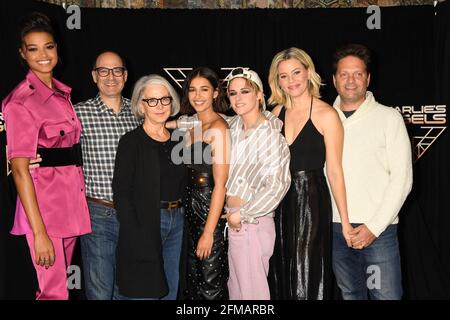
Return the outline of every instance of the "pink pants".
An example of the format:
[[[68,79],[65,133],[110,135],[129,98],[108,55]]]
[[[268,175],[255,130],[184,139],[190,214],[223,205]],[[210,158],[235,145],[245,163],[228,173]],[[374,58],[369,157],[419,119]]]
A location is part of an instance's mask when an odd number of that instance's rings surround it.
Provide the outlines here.
[[[37,274],[38,284],[39,287],[36,293],[36,300],[68,300],[69,296],[67,285],[67,267],[70,265],[77,237],[67,238],[58,238],[50,237],[55,251],[55,264],[47,269],[42,266],[36,264],[35,260],[34,239],[33,234],[27,234],[26,237],[35,269]]]
[[[269,260],[273,253],[275,240],[275,229],[273,217],[261,217],[258,224],[243,224],[239,232],[229,229],[229,247],[228,251],[229,265],[229,278],[228,282],[229,296],[230,300],[270,300],[270,293],[267,278],[269,267]]]

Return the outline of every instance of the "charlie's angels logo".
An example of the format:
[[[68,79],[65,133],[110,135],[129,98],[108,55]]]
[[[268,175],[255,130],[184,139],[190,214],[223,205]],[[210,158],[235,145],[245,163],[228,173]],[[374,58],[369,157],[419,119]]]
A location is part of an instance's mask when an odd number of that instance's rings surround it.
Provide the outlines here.
[[[181,88],[184,81],[189,73],[189,72],[193,70],[193,68],[183,67],[180,67],[176,68],[162,68],[176,84]],[[231,71],[237,67],[221,67],[220,70],[219,77],[223,77],[221,79],[222,82],[226,82],[231,76]],[[250,68],[246,67],[243,67],[243,69],[247,70]]]
[[[411,133],[412,143],[414,154],[414,160],[417,161],[430,147],[445,130],[447,126],[446,105],[424,105],[420,106],[396,106],[395,108],[402,113],[405,123]]]

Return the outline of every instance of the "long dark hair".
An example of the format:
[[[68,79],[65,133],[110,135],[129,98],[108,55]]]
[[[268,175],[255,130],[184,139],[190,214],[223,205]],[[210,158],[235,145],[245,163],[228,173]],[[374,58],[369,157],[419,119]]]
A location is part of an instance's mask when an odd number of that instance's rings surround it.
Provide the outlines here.
[[[182,90],[181,113],[186,114],[194,114],[195,110],[192,106],[189,101],[189,88],[193,79],[197,77],[201,77],[207,79],[213,88],[213,89],[218,91],[218,95],[213,102],[213,111],[222,113],[225,112],[228,108],[226,101],[225,95],[222,89],[222,86],[218,76],[214,71],[207,67],[200,67],[195,69],[188,75],[183,84]]]

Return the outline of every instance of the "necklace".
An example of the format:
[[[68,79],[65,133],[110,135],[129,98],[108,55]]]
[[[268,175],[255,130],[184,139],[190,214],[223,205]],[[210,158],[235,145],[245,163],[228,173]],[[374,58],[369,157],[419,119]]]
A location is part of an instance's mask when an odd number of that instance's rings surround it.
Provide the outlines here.
[[[167,141],[167,137],[168,135],[170,139],[170,133],[166,130],[168,129],[163,129],[163,131],[162,133],[155,131],[151,130],[151,129],[146,127],[144,123],[143,128],[144,130],[148,136],[152,138],[152,139],[160,142],[164,142]]]
[[[259,115],[255,122],[248,128],[243,130],[243,135],[244,139],[247,139],[255,130],[260,124],[260,123],[264,121],[265,117],[262,113],[259,113]]]
[[[244,130],[247,131],[248,131],[248,130],[256,128],[261,122],[261,120],[265,118],[263,114],[261,113],[259,113],[258,117],[252,125],[247,129],[246,130],[244,126]]]

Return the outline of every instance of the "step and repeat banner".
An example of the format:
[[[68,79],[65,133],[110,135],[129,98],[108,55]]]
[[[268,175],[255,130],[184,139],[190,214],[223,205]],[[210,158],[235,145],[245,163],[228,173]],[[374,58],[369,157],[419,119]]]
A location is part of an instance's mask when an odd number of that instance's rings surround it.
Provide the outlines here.
[[[267,78],[272,57],[281,50],[293,46],[301,48],[310,54],[325,84],[321,91],[324,100],[331,104],[337,95],[332,82],[332,54],[340,46],[347,43],[361,43],[371,48],[374,59],[370,89],[378,101],[396,109],[403,114],[411,139],[415,164],[414,188],[401,213],[400,233],[404,274],[405,296],[409,298],[441,298],[449,295],[450,281],[450,249],[448,208],[449,174],[447,166],[450,151],[447,125],[447,110],[449,105],[450,43],[450,6],[448,1],[436,6],[425,6],[341,9],[292,9],[216,10],[88,9],[73,7],[64,8],[35,1],[0,1],[1,44],[0,57],[4,64],[0,81],[0,99],[4,98],[23,78],[26,71],[20,62],[17,45],[17,22],[20,17],[32,11],[41,11],[50,16],[58,27],[58,43],[61,63],[56,69],[55,77],[72,87],[72,101],[75,103],[96,96],[97,90],[91,79],[91,70],[94,59],[99,52],[106,49],[117,51],[125,58],[129,73],[128,82],[123,95],[130,97],[133,83],[141,76],[152,73],[162,74],[179,89],[189,70],[199,66],[211,66],[224,80],[234,66],[249,67],[259,72],[269,97]],[[0,112],[1,205],[1,267],[8,278],[18,271],[5,262],[7,255],[16,262],[31,263],[27,257],[14,252],[15,247],[23,244],[8,235],[13,209],[8,165],[5,159],[5,126]],[[0,288],[10,288],[12,283],[8,280]],[[19,272],[26,272],[27,268],[23,267]],[[33,282],[27,278],[24,283]]]

